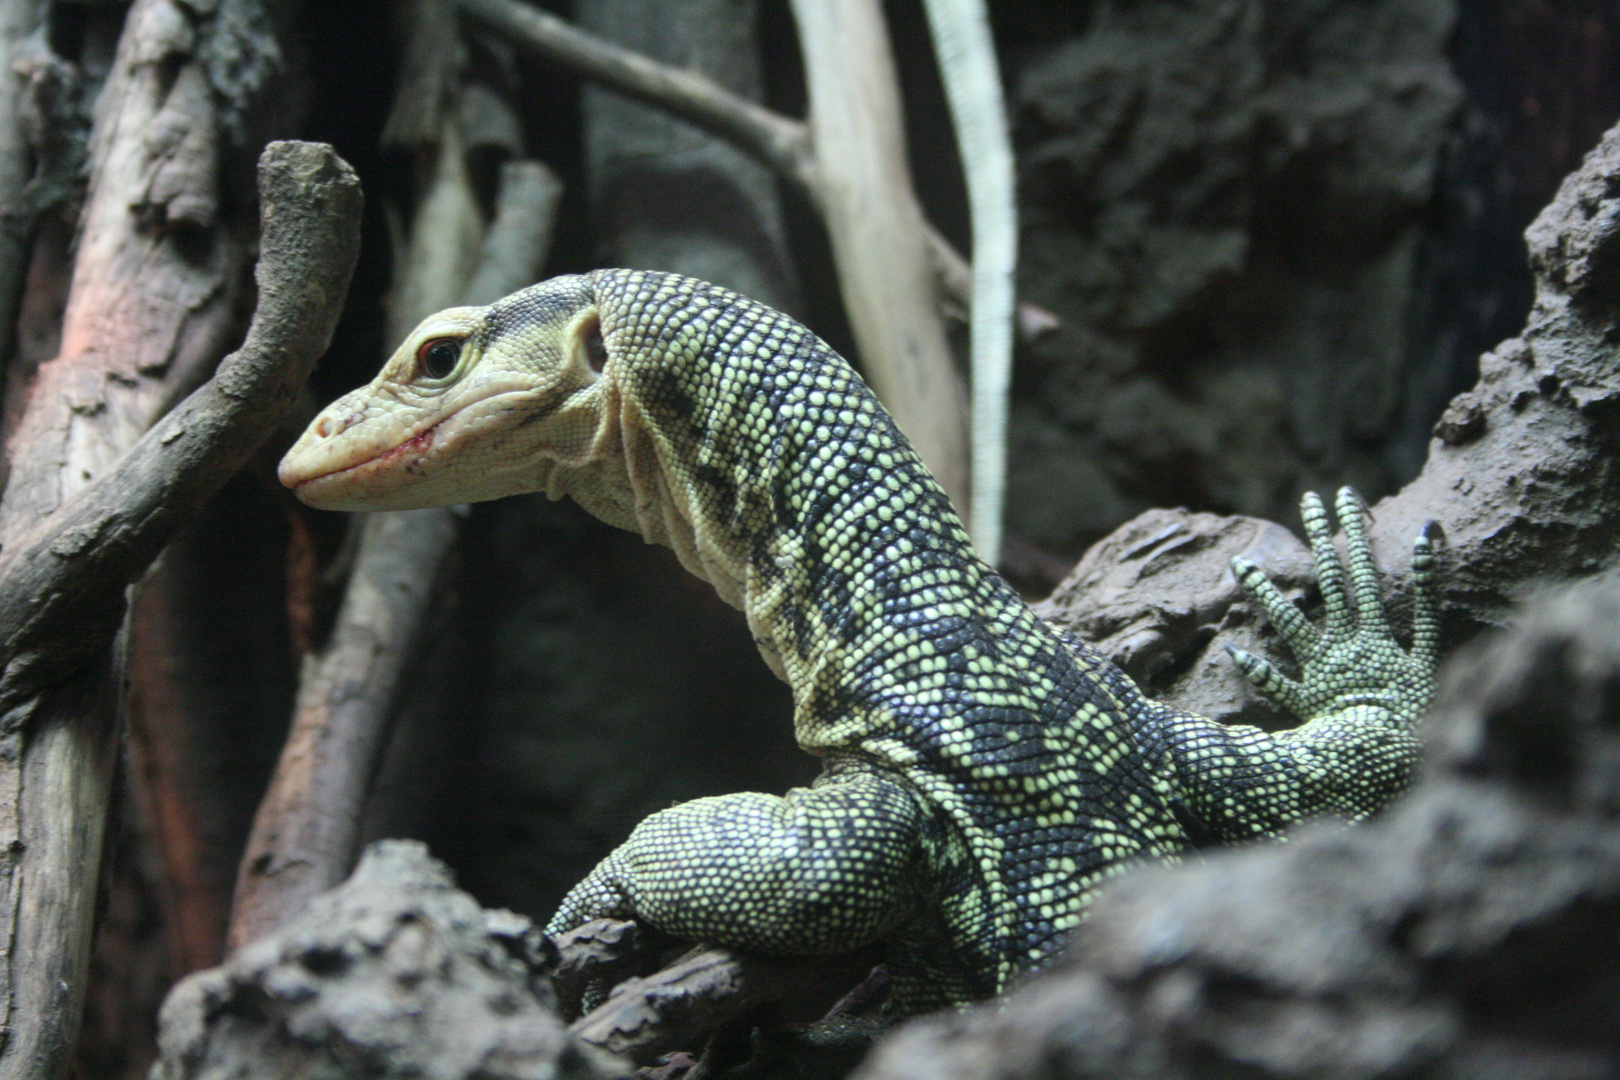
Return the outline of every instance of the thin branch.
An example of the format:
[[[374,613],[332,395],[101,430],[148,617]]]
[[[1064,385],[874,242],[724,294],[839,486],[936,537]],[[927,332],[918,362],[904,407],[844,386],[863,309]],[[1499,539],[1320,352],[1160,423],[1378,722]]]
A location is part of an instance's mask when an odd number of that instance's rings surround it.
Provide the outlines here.
[[[499,32],[538,59],[631,98],[659,108],[733,144],[762,161],[814,203],[820,205],[819,180],[807,125],[758,105],[704,77],[650,59],[589,34],[556,17],[514,0],[456,0],[462,10]],[[934,258],[941,289],[965,312],[972,300],[971,268],[967,260],[931,225],[925,225],[927,241]],[[1056,316],[1032,304],[1019,304],[1019,330],[1022,340],[1032,340],[1051,332],[1058,324]]]
[[[984,0],[925,0],[938,63],[957,134],[971,210],[974,257],[971,312],[970,476],[972,493],[969,532],[979,552],[993,565],[999,564],[1006,465],[1007,418],[1015,318],[1014,277],[1017,247],[1014,166],[1000,78]]]
[[[731,143],[757,157],[814,199],[815,162],[805,124],[782,116],[732,92],[702,76],[649,59],[580,30],[554,16],[514,0],[456,0],[461,9],[528,50],[536,58],[639,101],[663,109]]]

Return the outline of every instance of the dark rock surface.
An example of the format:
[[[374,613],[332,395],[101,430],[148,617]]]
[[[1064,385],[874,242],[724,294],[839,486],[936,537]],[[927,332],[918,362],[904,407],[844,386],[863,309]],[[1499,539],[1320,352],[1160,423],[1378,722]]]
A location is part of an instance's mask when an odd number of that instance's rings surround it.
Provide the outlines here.
[[[1397,623],[1405,616],[1411,540],[1434,521],[1440,541],[1447,641],[1459,642],[1486,626],[1498,626],[1542,582],[1590,578],[1620,564],[1620,394],[1620,127],[1610,130],[1527,231],[1537,299],[1521,336],[1508,339],[1481,357],[1479,383],[1454,399],[1437,426],[1422,472],[1399,492],[1374,506],[1370,536]],[[1250,519],[1154,511],[1126,524],[1098,544],[1039,610],[1122,663],[1154,697],[1222,719],[1272,724],[1276,715],[1245,688],[1223,653],[1227,643],[1253,650],[1258,618],[1248,603],[1228,604],[1239,593],[1226,565],[1233,554],[1253,557],[1287,590],[1309,599],[1313,579],[1303,549]],[[1268,635],[1265,649],[1274,656],[1284,648]]]
[[[1073,552],[1142,508],[1182,504],[1291,520],[1297,493],[1313,484],[1350,482],[1375,495],[1396,485],[1388,447],[1409,408],[1431,418],[1446,392],[1427,383],[1407,326],[1427,213],[1441,154],[1462,93],[1444,55],[1456,12],[1453,0],[1301,0],[1280,6],[1264,0],[1089,4],[1077,35],[1012,58],[1022,221],[1021,296],[1061,315],[1064,328],[1024,357],[1014,410],[1008,529],[1054,551]]]
[[[1065,962],[1000,1005],[916,1022],[889,1037],[856,1075],[864,1080],[1309,1077],[1602,1078],[1620,1076],[1620,676],[1620,581],[1564,593],[1532,607],[1515,631],[1486,643],[1451,668],[1430,728],[1431,760],[1425,779],[1385,817],[1363,828],[1314,825],[1281,844],[1217,855],[1191,865],[1138,871],[1104,891]]]
[[[153,1080],[277,1077],[327,1078],[364,1077],[437,1080],[596,1080],[627,1074],[614,1057],[575,1040],[557,1015],[549,978],[555,957],[549,944],[528,920],[505,911],[486,911],[453,886],[449,873],[418,842],[388,841],[370,847],[350,880],[316,900],[283,930],[240,949],[221,966],[189,977],[176,986],[163,1006],[159,1039],[162,1057],[152,1072]]]

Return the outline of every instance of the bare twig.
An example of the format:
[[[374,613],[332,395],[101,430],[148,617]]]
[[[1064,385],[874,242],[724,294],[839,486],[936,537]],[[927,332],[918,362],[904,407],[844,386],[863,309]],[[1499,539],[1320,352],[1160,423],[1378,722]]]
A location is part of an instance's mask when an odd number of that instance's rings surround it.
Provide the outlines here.
[[[611,44],[531,6],[509,0],[457,0],[461,9],[519,44],[537,58],[644,103],[658,107],[732,143],[766,163],[809,195],[815,187],[815,164],[806,127],[727,90],[705,77],[666,65]]]
[[[999,562],[1006,463],[1007,412],[1014,326],[1014,275],[1017,245],[1017,223],[1014,194],[1014,165],[998,68],[984,0],[926,0],[925,5],[964,166],[972,220],[974,257],[971,314],[971,512],[968,530],[978,550],[993,566]]]

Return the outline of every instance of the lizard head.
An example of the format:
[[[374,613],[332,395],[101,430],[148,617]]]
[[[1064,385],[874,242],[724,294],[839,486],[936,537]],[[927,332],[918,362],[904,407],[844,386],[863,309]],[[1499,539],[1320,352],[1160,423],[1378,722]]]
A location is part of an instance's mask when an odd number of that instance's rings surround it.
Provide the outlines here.
[[[279,477],[304,503],[321,508],[347,510],[398,510],[490,499],[544,489],[555,464],[582,465],[597,453],[607,382],[602,376],[610,361],[591,285],[586,277],[570,276],[544,282],[485,307],[450,308],[427,318],[407,337],[372,382],[336,400],[317,417],[280,462]]]

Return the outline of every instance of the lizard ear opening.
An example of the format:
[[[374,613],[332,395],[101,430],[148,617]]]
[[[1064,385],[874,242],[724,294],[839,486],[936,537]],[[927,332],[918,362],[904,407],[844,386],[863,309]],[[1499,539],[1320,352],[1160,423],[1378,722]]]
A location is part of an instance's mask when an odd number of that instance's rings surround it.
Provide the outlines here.
[[[579,328],[580,339],[588,365],[592,371],[601,374],[609,357],[601,330],[599,315],[593,311]]]

